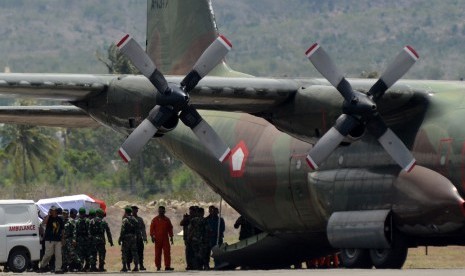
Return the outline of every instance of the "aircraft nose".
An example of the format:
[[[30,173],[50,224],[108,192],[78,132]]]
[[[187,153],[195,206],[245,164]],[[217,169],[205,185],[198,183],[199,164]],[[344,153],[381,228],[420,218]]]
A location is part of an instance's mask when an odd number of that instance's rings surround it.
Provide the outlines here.
[[[462,201],[460,205],[462,213],[464,216],[465,218],[465,201]]]
[[[456,188],[447,178],[432,170],[421,166],[416,166],[411,173],[401,172],[394,185],[397,191],[397,203],[393,208],[394,213],[398,215],[399,221],[402,226],[407,232],[428,234],[431,231],[444,233],[457,230],[465,225],[465,200],[461,197]]]

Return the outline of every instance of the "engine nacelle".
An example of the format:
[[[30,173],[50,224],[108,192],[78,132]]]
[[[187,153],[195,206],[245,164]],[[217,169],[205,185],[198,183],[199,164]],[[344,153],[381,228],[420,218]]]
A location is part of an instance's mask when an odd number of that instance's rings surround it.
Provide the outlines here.
[[[390,248],[392,240],[392,217],[391,210],[373,210],[369,211],[358,211],[336,212],[332,214],[328,222],[327,229],[327,233],[328,239],[332,247],[337,248],[358,248],[377,249]]]

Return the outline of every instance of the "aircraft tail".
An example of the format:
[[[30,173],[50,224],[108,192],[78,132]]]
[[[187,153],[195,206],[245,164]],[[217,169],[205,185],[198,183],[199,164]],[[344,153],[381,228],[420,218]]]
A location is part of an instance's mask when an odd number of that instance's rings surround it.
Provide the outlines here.
[[[203,52],[218,36],[218,32],[211,4],[211,0],[147,0],[147,54],[155,61],[156,65],[163,74],[176,75],[185,75],[191,70],[194,64]],[[223,61],[208,75],[235,76],[247,76],[232,70]]]

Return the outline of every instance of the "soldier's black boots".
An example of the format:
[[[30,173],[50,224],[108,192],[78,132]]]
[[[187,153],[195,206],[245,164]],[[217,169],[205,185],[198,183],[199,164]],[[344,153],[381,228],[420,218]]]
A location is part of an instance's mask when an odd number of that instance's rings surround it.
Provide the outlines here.
[[[127,272],[128,270],[126,266],[127,265],[123,265],[123,268],[119,271],[122,272]]]
[[[90,269],[90,272],[98,272],[99,271],[96,267],[95,265],[92,265]]]
[[[131,271],[135,272],[139,271],[138,266],[138,264],[135,264],[134,269]]]
[[[99,272],[105,272],[106,271],[103,264],[99,264]]]
[[[141,261],[139,270],[141,271],[145,271],[146,269],[143,264],[143,261],[142,263]]]

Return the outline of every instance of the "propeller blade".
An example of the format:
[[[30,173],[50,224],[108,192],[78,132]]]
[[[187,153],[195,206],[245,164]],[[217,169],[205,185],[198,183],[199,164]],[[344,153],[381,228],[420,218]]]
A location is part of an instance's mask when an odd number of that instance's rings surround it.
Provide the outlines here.
[[[354,96],[353,90],[350,84],[339,71],[328,54],[326,52],[318,43],[314,43],[305,53],[308,58],[319,72],[338,90],[347,102],[351,102],[355,95]]]
[[[145,145],[156,133],[158,129],[147,119],[144,119],[142,123],[131,133],[122,145],[119,150],[119,154],[126,163],[130,162],[132,158],[138,154]]]
[[[185,87],[185,91],[189,92],[197,85],[200,80],[204,77],[216,66],[217,66],[230,50],[231,50],[232,46],[231,42],[224,36],[220,35],[202,54],[194,65],[192,71],[181,81],[181,86]]]
[[[225,143],[205,120],[202,120],[196,127],[192,128],[193,132],[209,151],[221,162],[225,160],[230,153],[230,149]]]
[[[226,159],[230,152],[230,148],[226,144],[218,135],[213,129],[201,116],[194,107],[189,105],[184,108],[180,115],[180,118],[183,123],[192,129],[194,133],[207,149],[221,162],[222,162]]]
[[[159,128],[175,114],[173,110],[169,108],[164,106],[160,106],[156,105],[150,112],[148,117],[142,121],[142,122],[128,137],[122,145],[119,150],[119,154],[125,162],[130,162],[133,157],[137,155],[149,140],[155,135]]]
[[[419,58],[419,56],[415,50],[411,46],[407,46],[403,48],[403,49],[386,69],[383,73],[380,78],[369,90],[368,94],[372,95],[375,102],[381,98],[388,89],[408,71]]]
[[[150,81],[160,93],[166,94],[169,90],[167,81],[161,73],[157,69],[155,65],[148,55],[136,41],[127,33],[117,44],[117,46],[124,55],[131,60],[135,67],[146,77],[150,80]]]
[[[386,151],[400,167],[402,167],[406,172],[410,172],[416,164],[416,160],[415,159],[409,150],[396,134],[389,128],[388,128],[378,113],[373,119],[371,119],[366,128],[375,136]]]
[[[391,129],[388,128],[387,130],[378,140],[385,150],[387,151],[397,164],[399,164],[406,172],[410,172],[416,164],[416,160],[408,149],[402,141],[393,133]]]
[[[313,148],[310,150],[306,158],[308,165],[314,170],[318,168],[321,163],[325,161],[328,157],[337,147],[350,132],[353,128],[359,124],[357,120],[351,116],[343,114],[337,119],[335,126],[334,126],[320,138]]]

